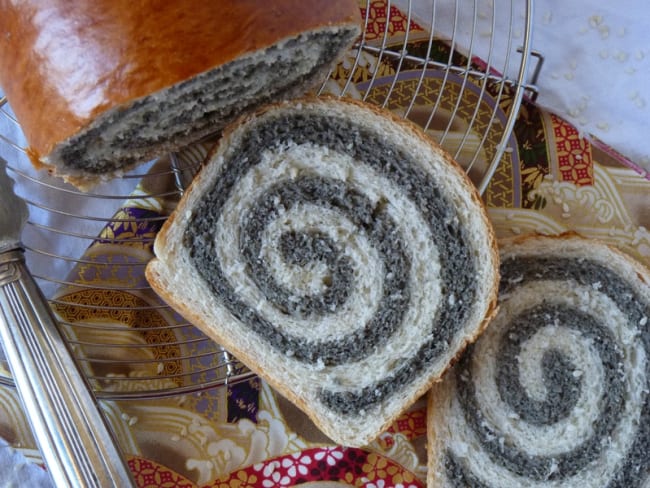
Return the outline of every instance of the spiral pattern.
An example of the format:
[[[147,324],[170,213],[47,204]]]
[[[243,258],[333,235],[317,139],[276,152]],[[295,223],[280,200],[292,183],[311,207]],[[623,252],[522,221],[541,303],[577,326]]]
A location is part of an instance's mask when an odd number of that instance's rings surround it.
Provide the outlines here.
[[[447,361],[457,333],[473,312],[473,300],[478,292],[476,252],[467,236],[459,209],[466,204],[451,204],[445,190],[428,169],[391,142],[347,118],[295,112],[261,118],[242,134],[237,149],[224,157],[214,184],[193,212],[183,238],[194,265],[228,312],[279,353],[316,370],[328,369],[328,377],[339,385],[336,391],[322,388],[318,399],[329,408],[342,413],[360,412],[404,387],[426,369]],[[370,374],[350,381],[350,366],[357,368],[369,365]]]
[[[624,277],[598,261],[581,258],[555,258],[528,256],[505,259],[502,263],[501,301],[499,314],[478,342],[464,354],[455,371],[455,395],[449,415],[449,430],[453,436],[444,456],[445,475],[453,486],[641,486],[649,480],[650,416],[650,332],[648,328],[650,300]],[[469,445],[479,447],[468,452]]]

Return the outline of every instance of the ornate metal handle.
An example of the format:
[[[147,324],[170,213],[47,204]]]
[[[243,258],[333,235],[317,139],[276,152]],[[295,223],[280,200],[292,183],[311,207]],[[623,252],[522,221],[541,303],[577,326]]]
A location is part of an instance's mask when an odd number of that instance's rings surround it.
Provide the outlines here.
[[[13,376],[29,420],[47,466],[57,486],[76,487],[120,487],[135,486],[126,463],[85,379],[80,372],[56,324],[55,319],[42,293],[25,265],[23,251],[18,249],[0,254],[0,334]]]

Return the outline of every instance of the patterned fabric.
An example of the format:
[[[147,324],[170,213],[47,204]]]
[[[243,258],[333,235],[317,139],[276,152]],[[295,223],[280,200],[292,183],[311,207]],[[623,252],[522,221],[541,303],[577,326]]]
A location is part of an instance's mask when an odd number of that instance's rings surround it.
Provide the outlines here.
[[[366,7],[366,1],[361,8],[361,17],[368,20],[368,24],[366,30],[366,39],[371,40],[382,38],[388,33],[390,36],[401,33],[406,32],[408,27],[409,31],[424,31],[421,27],[412,21],[409,23],[408,19],[400,10],[393,6],[389,9],[385,0],[374,0],[369,3],[369,7]]]
[[[217,481],[209,486],[216,488],[246,488],[261,487],[266,488],[298,485],[302,483],[322,481],[337,481],[351,486],[367,488],[392,487],[417,488],[425,486],[415,476],[388,458],[376,453],[353,448],[345,448],[336,446],[310,449],[259,463],[231,474],[228,478]]]
[[[196,488],[195,484],[169,469],[149,460],[133,457],[128,460],[128,465],[133,475],[137,488]]]

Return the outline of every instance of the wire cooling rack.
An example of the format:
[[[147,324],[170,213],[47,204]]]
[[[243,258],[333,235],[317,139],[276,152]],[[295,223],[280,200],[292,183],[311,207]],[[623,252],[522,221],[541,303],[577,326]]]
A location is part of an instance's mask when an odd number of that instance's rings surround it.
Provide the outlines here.
[[[73,352],[99,399],[151,398],[190,393],[247,380],[253,374],[226,351],[172,311],[149,288],[143,275],[156,232],[200,165],[211,141],[186,148],[178,153],[144,165],[114,181],[99,186],[85,194],[32,167],[25,153],[26,142],[6,98],[0,99],[0,148],[19,192],[31,209],[23,237],[28,265],[47,296]],[[531,50],[532,0],[488,0],[404,1],[368,0],[359,4],[366,28],[361,39],[318,91],[356,98],[387,108],[416,122],[464,166],[481,193],[485,191],[500,164],[512,164],[512,131],[523,96],[536,97],[534,82],[541,65],[541,57]],[[0,363],[0,383],[13,384],[6,363]]]

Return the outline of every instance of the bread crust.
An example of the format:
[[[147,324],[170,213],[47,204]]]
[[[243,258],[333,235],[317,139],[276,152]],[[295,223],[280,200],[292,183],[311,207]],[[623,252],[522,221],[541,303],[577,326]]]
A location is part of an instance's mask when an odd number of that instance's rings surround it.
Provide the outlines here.
[[[192,195],[201,191],[205,185],[206,172],[201,171],[190,185],[179,205],[162,227],[156,239],[155,248],[157,257],[150,261],[146,269],[146,276],[153,289],[170,305],[214,340],[222,345],[290,401],[304,411],[323,433],[336,441],[350,445],[364,445],[370,442],[380,433],[388,428],[398,415],[424,395],[441,376],[431,378],[408,397],[401,401],[401,410],[396,414],[386,418],[381,427],[375,434],[360,438],[341,438],[341,434],[327,421],[323,421],[312,409],[303,396],[296,392],[291,385],[260,367],[257,351],[250,347],[242,347],[221,327],[211,327],[210,318],[198,313],[189,306],[187,302],[177,296],[168,281],[168,267],[164,261],[173,260],[174,256],[167,254],[171,244],[170,239],[177,239],[178,235],[171,236],[173,230],[190,209],[188,202]],[[453,361],[459,357],[463,349],[477,338],[497,311],[498,280],[499,272],[497,241],[486,210],[478,192],[461,167],[438,145],[423,133],[420,127],[409,121],[400,118],[388,111],[362,102],[347,99],[343,101],[328,96],[324,97],[307,97],[299,101],[273,104],[241,117],[224,131],[221,141],[211,150],[206,161],[211,161],[230,141],[232,134],[242,126],[272,110],[288,106],[321,104],[325,106],[332,102],[346,104],[390,120],[395,126],[395,130],[402,131],[418,139],[422,146],[446,162],[450,170],[456,173],[464,191],[471,196],[472,202],[479,210],[483,227],[487,230],[488,252],[493,265],[491,271],[494,277],[493,285],[489,290],[484,317],[476,327],[473,335],[465,340]]]
[[[178,0],[158,1],[99,0],[77,3],[60,0],[41,2],[13,2],[2,0],[0,22],[0,83],[22,127],[30,147],[30,160],[46,164],[45,158],[57,145],[86,127],[101,114],[111,109],[128,107],[133,101],[169,87],[252,52],[265,48],[302,32],[327,26],[360,25],[359,7],[355,0],[270,0]],[[79,184],[79,178],[71,177],[72,184]]]
[[[601,249],[606,249],[608,253],[626,261],[627,265],[633,267],[636,274],[636,278],[647,285],[650,285],[650,269],[645,264],[616,246],[600,239],[587,237],[575,231],[568,231],[555,235],[545,235],[532,233],[500,239],[498,242],[501,256],[506,256],[517,250],[526,247],[530,249],[540,245],[546,242],[564,242],[568,244],[590,246],[596,245]]]

